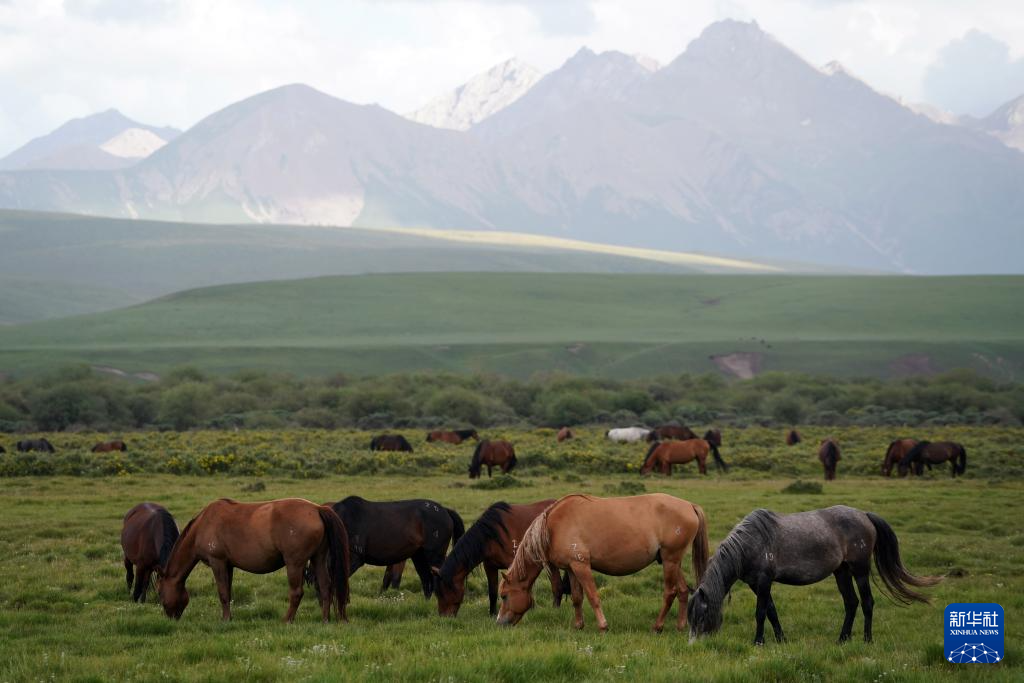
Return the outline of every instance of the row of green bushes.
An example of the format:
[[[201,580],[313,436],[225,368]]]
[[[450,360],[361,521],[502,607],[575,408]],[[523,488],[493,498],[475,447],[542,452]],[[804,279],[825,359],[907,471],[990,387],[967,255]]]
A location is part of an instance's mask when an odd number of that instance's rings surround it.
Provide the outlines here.
[[[210,376],[190,367],[176,369],[155,382],[137,382],[100,374],[84,366],[60,369],[45,377],[0,380],[0,431],[32,431],[219,428],[350,427],[373,429],[388,427],[428,428],[456,424],[483,427],[497,425],[655,424],[670,421],[740,425],[784,425],[801,423],[824,425],[1019,425],[1024,419],[1024,385],[997,382],[966,371],[903,380],[853,379],[774,373],[743,381],[730,381],[718,375],[682,375],[627,381],[550,374],[523,381],[498,376],[414,373],[362,378],[339,375],[316,378],[246,371],[230,376]]]

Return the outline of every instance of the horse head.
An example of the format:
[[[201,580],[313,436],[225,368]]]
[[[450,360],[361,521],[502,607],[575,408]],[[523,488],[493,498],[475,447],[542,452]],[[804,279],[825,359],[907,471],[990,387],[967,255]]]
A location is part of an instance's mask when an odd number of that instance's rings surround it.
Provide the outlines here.
[[[499,587],[500,606],[496,621],[499,625],[510,626],[516,625],[534,604],[531,588],[531,583],[526,577],[510,577],[508,573],[502,572]]]

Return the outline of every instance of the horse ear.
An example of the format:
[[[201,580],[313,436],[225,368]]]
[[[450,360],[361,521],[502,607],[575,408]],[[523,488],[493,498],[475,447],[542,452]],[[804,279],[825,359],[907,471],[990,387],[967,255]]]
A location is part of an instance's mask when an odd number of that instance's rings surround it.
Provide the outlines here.
[[[439,571],[439,567],[433,566],[430,567],[432,573],[436,576],[439,576],[440,572]]]
[[[500,580],[503,581],[507,581],[508,577],[507,572],[502,571],[501,573],[500,571]]]

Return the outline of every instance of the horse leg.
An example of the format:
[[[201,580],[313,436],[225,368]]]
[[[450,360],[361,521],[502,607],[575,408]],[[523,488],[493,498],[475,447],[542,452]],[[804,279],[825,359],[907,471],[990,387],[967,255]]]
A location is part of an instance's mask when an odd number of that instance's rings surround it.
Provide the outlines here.
[[[231,617],[230,604],[231,600],[232,568],[225,560],[215,560],[211,559],[209,565],[214,575],[222,608],[222,620],[229,621]],[[301,582],[304,565],[300,570],[300,582]]]
[[[420,578],[422,590],[424,594],[425,599],[429,599],[433,592],[433,587],[434,575],[431,569],[431,563],[423,548],[419,548],[411,557],[415,568]]]
[[[854,589],[851,571],[848,565],[842,564],[834,573],[838,588],[844,600],[845,612],[845,616],[842,628],[839,637],[839,643],[847,641],[850,637],[854,620],[859,602]]]
[[[872,642],[872,636],[873,598],[870,583],[870,565],[865,562],[865,567],[862,572],[859,567],[855,577],[861,600],[861,605],[864,617],[864,638],[865,642]]]
[[[145,595],[148,584],[150,570],[144,566],[140,565],[135,575],[134,589],[132,596],[133,601],[141,603],[145,601]]]
[[[305,562],[298,563],[287,563],[286,568],[287,576],[289,584],[289,608],[283,620],[287,623],[293,623],[298,608],[304,595],[303,584],[303,577]]]
[[[668,554],[662,547],[663,577],[663,604],[652,629],[658,633],[662,632],[665,620],[678,593],[681,580],[680,562],[681,558],[676,553]],[[681,598],[681,614],[680,619],[685,620],[685,598]]]
[[[570,569],[569,574],[571,597],[573,603],[575,616],[574,627],[581,630],[584,626],[584,616],[582,606],[584,596],[582,586]]]
[[[499,573],[499,568],[489,562],[485,562],[484,566],[487,582],[489,605],[489,614],[494,617],[498,611],[497,605],[498,597]]]
[[[772,627],[777,642],[784,642],[785,638],[778,616],[774,602],[771,596],[769,595],[767,607],[767,617]]]
[[[487,465],[488,477],[491,478],[492,476],[492,464],[488,463]]]
[[[759,580],[755,589],[757,597],[755,613],[756,621],[756,628],[754,644],[764,646],[764,624],[768,611],[768,605],[772,600],[770,593],[772,580],[770,578],[762,576]]]
[[[551,586],[553,599],[552,606],[558,608],[561,603],[564,589],[561,577],[560,577],[558,568],[552,564],[549,564],[548,569],[549,581]]]
[[[706,463],[706,457],[698,457],[698,464],[699,472],[702,476],[707,474]]]
[[[132,562],[126,557],[124,559],[124,565],[126,573],[127,588],[129,592],[132,592],[134,576],[134,570]]]
[[[590,562],[575,560],[571,562],[571,569],[593,609],[597,620],[599,630],[605,633],[608,629],[608,623],[602,611],[599,596],[589,563]]]

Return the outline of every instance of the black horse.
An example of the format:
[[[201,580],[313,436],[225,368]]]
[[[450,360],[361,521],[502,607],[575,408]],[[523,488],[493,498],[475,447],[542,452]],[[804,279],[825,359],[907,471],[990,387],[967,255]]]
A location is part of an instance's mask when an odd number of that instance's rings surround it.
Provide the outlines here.
[[[0,446],[0,453],[6,453],[6,449],[1,445]]]
[[[961,444],[953,442],[939,442],[919,441],[903,458],[898,464],[898,470],[902,477],[910,471],[917,475],[922,475],[924,466],[930,470],[934,464],[939,464],[948,460],[951,465],[951,476],[963,475],[966,470],[966,450]]]
[[[18,441],[16,445],[18,451],[20,452],[41,451],[51,453],[55,453],[55,450],[51,443],[45,438],[38,439],[31,439]]]
[[[358,496],[351,496],[331,506],[343,522],[348,534],[350,553],[350,577],[363,564],[391,566],[411,558],[420,578],[424,596],[429,599],[434,591],[434,570],[441,568],[450,543],[457,541],[464,533],[464,524],[458,513],[431,500],[419,499],[385,502],[368,501]]]
[[[370,443],[370,450],[375,451],[396,451],[413,452],[413,448],[406,438],[402,435],[390,434],[382,434],[373,438]]]
[[[852,584],[856,581],[864,617],[864,640],[870,642],[872,637],[873,600],[870,585],[871,555],[887,593],[898,603],[928,602],[928,598],[909,588],[932,586],[940,582],[940,577],[916,577],[906,570],[900,557],[898,538],[885,520],[871,513],[840,505],[820,510],[791,514],[779,514],[763,509],[755,510],[736,525],[712,557],[701,584],[691,598],[688,607],[691,639],[715,632],[721,627],[723,602],[736,580],[746,583],[757,595],[755,644],[764,645],[764,617],[770,621],[777,641],[784,641],[784,635],[770,591],[773,582],[795,585],[809,585],[834,575],[845,605],[845,617],[839,636],[840,643],[850,638],[859,600]]]

